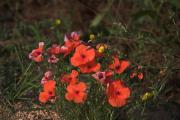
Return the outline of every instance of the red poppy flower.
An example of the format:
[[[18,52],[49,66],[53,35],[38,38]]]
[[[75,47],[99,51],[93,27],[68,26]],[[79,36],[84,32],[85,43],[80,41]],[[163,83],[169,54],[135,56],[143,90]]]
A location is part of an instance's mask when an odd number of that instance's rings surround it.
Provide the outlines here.
[[[42,53],[43,53],[44,46],[44,42],[40,42],[38,48],[37,48],[33,50],[32,51],[29,55],[29,59],[30,59],[36,62],[41,62],[43,59]]]
[[[83,82],[80,82],[76,84],[69,84],[66,89],[67,91],[66,95],[65,93],[65,98],[69,101],[74,101],[76,103],[84,103],[85,99],[86,101],[87,96],[86,89],[87,89],[87,85]]]
[[[96,73],[92,75],[96,80],[103,84],[105,84],[110,83],[112,75],[113,75],[113,72],[111,71],[107,71],[103,72],[96,72]]]
[[[117,81],[112,81],[114,82],[110,83],[107,89],[107,93],[108,99],[109,104],[113,106],[114,107],[120,107],[126,104],[127,100],[128,97],[129,99],[130,94],[130,90],[129,88],[124,86],[121,80],[115,80]]]
[[[48,92],[50,96],[55,96],[55,89],[56,81],[52,80],[47,81],[44,85],[43,88],[44,93],[45,92]]]
[[[76,70],[72,70],[71,74],[67,74],[65,75],[61,78],[60,79],[62,83],[66,82],[67,83],[71,83],[72,84],[77,82],[78,80],[77,81],[78,72]]]
[[[61,53],[65,54],[64,55],[64,57],[71,53],[71,51],[75,49],[77,46],[81,44],[80,37],[76,32],[72,32],[70,35],[67,35],[69,34],[65,35],[64,40],[65,44],[61,47],[60,52]]]
[[[43,92],[40,92],[39,97],[39,101],[43,103],[45,103],[49,100],[53,99],[55,95],[55,88],[56,82],[54,80],[51,80],[47,81],[47,82],[43,84]]]
[[[79,44],[80,46],[81,41],[77,40],[65,40],[65,46],[72,49],[76,48]]]
[[[62,47],[61,45],[60,53],[64,54],[64,58],[65,57],[69,54],[71,54],[69,53],[73,50],[72,49],[64,45]]]
[[[83,73],[87,73],[96,72],[100,70],[100,63],[96,63],[93,61],[91,62],[90,62],[84,65],[79,66],[81,72]]]
[[[40,92],[39,96],[39,100],[40,102],[45,103],[49,100],[50,96],[49,96],[48,92]]]
[[[112,68],[115,72],[116,73],[120,74],[124,72],[129,66],[130,65],[129,61],[123,60],[120,61],[117,57],[112,58],[114,59],[114,60],[113,64],[112,64],[109,66],[111,70]]]
[[[53,44],[51,48],[48,49],[48,53],[56,55],[60,53],[61,52],[61,48],[60,45],[54,44]]]
[[[74,66],[78,66],[86,64],[89,62],[94,60],[95,56],[95,50],[93,48],[89,48],[88,46],[83,45],[79,45],[76,49],[74,54],[71,58],[70,60],[72,65]]]

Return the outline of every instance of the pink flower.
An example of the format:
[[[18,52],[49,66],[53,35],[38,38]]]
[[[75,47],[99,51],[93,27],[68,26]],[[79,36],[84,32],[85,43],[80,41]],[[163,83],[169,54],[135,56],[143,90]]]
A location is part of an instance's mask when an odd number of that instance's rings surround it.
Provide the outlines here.
[[[49,80],[52,76],[52,71],[49,70],[44,73],[44,77],[48,78]]]
[[[51,63],[57,63],[59,61],[59,57],[58,59],[55,55],[52,55],[48,58],[48,62]]]
[[[100,72],[96,72],[96,73],[92,75],[96,80],[103,84],[107,84],[107,83],[111,82],[111,78],[113,74],[113,72],[112,71],[108,71],[102,72],[98,71]]]
[[[41,79],[41,83],[42,85],[46,83],[47,81],[52,79],[52,71],[49,70],[45,72],[43,78]]]

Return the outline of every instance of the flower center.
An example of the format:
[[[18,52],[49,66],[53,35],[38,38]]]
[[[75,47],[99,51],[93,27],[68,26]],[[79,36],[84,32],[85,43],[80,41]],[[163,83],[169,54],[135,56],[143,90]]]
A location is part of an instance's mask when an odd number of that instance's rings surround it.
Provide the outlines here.
[[[79,94],[79,91],[76,90],[75,93],[78,94]]]
[[[83,60],[86,56],[83,54],[81,54],[81,58],[82,56]]]
[[[52,95],[52,92],[50,91],[47,93],[50,95]]]
[[[98,79],[102,79],[103,77],[103,73],[99,73],[98,77],[100,78]]]
[[[120,95],[121,93],[118,91],[115,92],[116,95]]]
[[[120,69],[120,65],[118,65],[114,68],[117,70]]]

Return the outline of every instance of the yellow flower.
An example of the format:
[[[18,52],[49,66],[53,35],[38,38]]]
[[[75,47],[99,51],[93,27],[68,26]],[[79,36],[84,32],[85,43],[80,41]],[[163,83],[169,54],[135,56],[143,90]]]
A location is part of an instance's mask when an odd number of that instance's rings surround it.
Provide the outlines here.
[[[100,46],[98,49],[99,54],[100,53],[103,53],[105,49],[105,47],[104,46]]]
[[[60,25],[61,24],[61,20],[60,19],[56,19],[55,21],[55,25]]]
[[[90,34],[89,37],[90,40],[93,41],[96,39],[94,34]]]
[[[142,102],[143,101],[147,101],[149,99],[154,95],[153,92],[147,92],[142,96],[141,97]]]
[[[96,47],[96,48],[99,53],[103,53],[105,50],[106,49],[109,47],[107,45],[103,43],[99,43]]]

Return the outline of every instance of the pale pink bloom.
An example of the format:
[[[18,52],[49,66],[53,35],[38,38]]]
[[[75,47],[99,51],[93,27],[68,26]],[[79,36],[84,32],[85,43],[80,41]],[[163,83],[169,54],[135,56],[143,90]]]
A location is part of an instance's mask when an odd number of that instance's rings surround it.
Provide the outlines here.
[[[107,83],[111,82],[111,78],[113,74],[113,72],[112,71],[108,71],[102,72],[98,71],[100,72],[97,72],[91,76],[93,77],[98,81],[103,84],[109,84]]]
[[[51,63],[57,63],[59,61],[59,57],[58,59],[55,55],[52,55],[48,58],[48,62]]]
[[[41,79],[41,83],[42,85],[46,83],[48,80],[46,77],[44,77]]]
[[[50,79],[52,76],[52,71],[49,70],[45,72],[44,75],[45,78]]]

